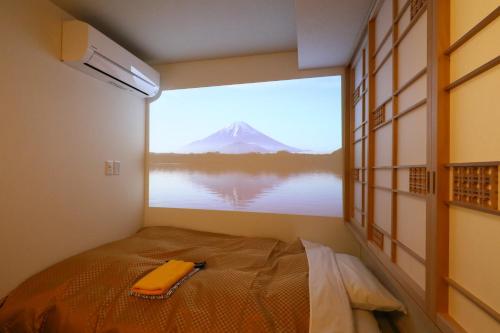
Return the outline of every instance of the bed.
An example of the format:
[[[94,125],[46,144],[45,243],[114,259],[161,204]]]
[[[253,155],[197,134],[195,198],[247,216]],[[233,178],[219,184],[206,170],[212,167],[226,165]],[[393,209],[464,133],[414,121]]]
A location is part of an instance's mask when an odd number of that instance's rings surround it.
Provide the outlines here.
[[[240,237],[167,227],[147,227],[127,239],[110,243],[67,259],[31,277],[11,292],[0,307],[0,332],[333,332],[354,332],[354,318],[333,253],[329,248],[305,241],[286,243],[272,239]],[[148,300],[129,295],[129,289],[136,280],[167,260],[174,258],[195,262],[206,261],[206,267],[184,284],[168,300]]]

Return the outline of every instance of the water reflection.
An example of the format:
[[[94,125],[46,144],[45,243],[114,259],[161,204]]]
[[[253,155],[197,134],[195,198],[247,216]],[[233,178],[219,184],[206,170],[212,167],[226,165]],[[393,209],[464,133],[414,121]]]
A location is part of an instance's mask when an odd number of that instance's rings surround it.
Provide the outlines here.
[[[229,172],[222,174],[194,173],[189,175],[190,180],[194,183],[204,188],[209,192],[219,197],[236,209],[243,209],[260,197],[272,191],[286,180],[289,176],[281,176],[274,174],[263,174],[251,175],[247,173],[239,172]]]
[[[245,211],[306,215],[331,216],[342,216],[342,181],[341,176],[332,172],[316,171],[284,172],[248,172],[236,170],[216,171],[184,169],[178,165],[162,166],[157,165],[150,168],[150,206],[155,207]]]

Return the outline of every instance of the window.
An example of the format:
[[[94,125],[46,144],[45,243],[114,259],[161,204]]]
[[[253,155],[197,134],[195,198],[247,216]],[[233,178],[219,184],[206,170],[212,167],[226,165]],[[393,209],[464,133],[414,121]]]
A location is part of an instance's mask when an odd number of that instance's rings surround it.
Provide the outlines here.
[[[326,216],[342,216],[342,137],[341,78],[337,76],[164,91],[159,99],[150,105],[150,135],[149,206],[154,207],[258,212],[288,214]]]

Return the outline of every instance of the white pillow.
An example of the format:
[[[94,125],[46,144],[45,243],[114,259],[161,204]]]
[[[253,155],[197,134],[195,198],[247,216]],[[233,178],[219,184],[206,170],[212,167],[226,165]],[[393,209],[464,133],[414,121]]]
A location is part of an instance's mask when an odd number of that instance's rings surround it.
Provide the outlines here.
[[[406,313],[404,306],[388,291],[366,267],[359,259],[353,256],[345,254],[336,254],[337,260],[344,284],[349,296],[352,308],[372,311],[376,310],[381,311],[391,311],[398,310]]]
[[[378,323],[375,318],[372,312],[364,310],[354,309],[353,314],[355,326],[355,331],[359,333],[381,333]]]

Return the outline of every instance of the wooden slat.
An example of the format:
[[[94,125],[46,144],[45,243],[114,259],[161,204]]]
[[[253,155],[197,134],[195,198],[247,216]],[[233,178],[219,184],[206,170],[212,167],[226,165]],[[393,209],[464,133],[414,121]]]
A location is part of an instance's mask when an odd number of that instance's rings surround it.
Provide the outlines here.
[[[473,303],[486,313],[493,319],[499,323],[500,323],[500,313],[485,303],[479,298],[462,286],[457,282],[451,278],[445,276],[445,281],[454,289],[464,296]]]
[[[464,202],[456,201],[450,200],[452,201],[448,201],[448,204],[454,206],[458,206],[464,208],[475,210],[485,213],[491,214],[493,215],[500,216],[500,210],[497,210],[489,208],[479,206],[465,203]]]
[[[372,185],[371,188],[381,190],[392,192],[393,190],[392,188],[376,185]]]
[[[440,329],[443,333],[467,333],[451,316],[446,313],[437,313],[436,323]]]
[[[451,45],[445,52],[446,55],[449,55],[463,45],[492,22],[499,16],[500,12],[500,6],[497,6],[494,10],[468,31],[460,38]]]
[[[394,20],[394,25],[397,25],[399,21],[404,14],[406,10],[407,10],[410,5],[411,0],[408,0],[403,6]]]
[[[367,122],[366,120],[362,122],[361,122],[359,126],[358,124],[357,128],[356,126],[353,131],[356,131],[362,128]]]
[[[427,73],[427,67],[425,67],[414,75],[414,76],[403,85],[394,92],[394,96],[396,96],[398,95],[405,90],[415,82],[421,77],[425,74]]]
[[[391,123],[392,121],[392,119],[389,119],[384,122],[372,128],[372,131],[375,131]]]
[[[375,47],[374,43],[375,37],[375,22],[373,18],[369,20],[368,27],[368,72],[370,75],[368,79],[369,86],[368,101],[368,118],[369,124],[368,128],[370,129],[368,132],[369,136],[368,141],[368,187],[374,184],[374,170],[371,168],[374,164],[375,159],[374,150],[374,131],[370,131],[373,127],[373,111],[375,108],[375,98],[374,89],[375,85],[374,81],[374,77],[371,73],[373,72],[374,62],[372,56],[374,53]],[[368,193],[367,214],[367,238],[369,241],[372,237],[372,228],[374,216],[374,192],[369,190]]]
[[[389,51],[385,57],[384,55],[384,57],[378,65],[373,72],[373,75],[376,75],[377,73],[383,66],[391,56],[392,55],[392,51]]]
[[[425,164],[413,164],[411,165],[399,165],[393,166],[397,169],[404,169],[415,168],[424,167],[424,168],[428,166]]]
[[[448,163],[447,162],[446,167],[466,167],[485,166],[500,166],[500,161],[486,161],[482,162],[475,162],[455,163]]]
[[[353,145],[355,145],[355,144],[364,140],[368,137],[367,136],[368,135],[363,136],[357,139],[353,142]]]
[[[392,166],[373,166],[370,168],[375,169],[389,169],[389,170],[393,168]]]
[[[420,256],[419,255],[404,244],[396,239],[391,240],[399,247],[420,263],[425,266],[426,261],[425,260],[425,259]]]
[[[360,213],[361,215],[365,215],[365,213],[362,208],[360,208],[356,206],[354,206],[354,209]]]
[[[493,59],[475,69],[458,79],[449,84],[445,89],[449,91],[466,82],[487,71],[493,68],[500,63],[500,56],[498,56]]]
[[[376,56],[382,48],[384,44],[391,35],[392,31],[392,26],[387,32],[382,39],[381,43],[380,44],[375,51],[372,57],[374,60]]]
[[[394,167],[398,162],[398,119],[394,117],[398,112],[398,98],[396,95],[393,99],[392,108],[392,117],[393,123],[391,129],[392,148],[391,153],[391,162],[392,166],[391,175],[391,186],[392,190],[391,197],[391,233],[394,239],[397,239],[398,230],[397,211],[397,195],[394,191],[398,188],[397,182],[398,180],[396,171]],[[393,46],[391,50],[392,54],[392,85],[393,93],[398,85],[398,66],[399,62],[398,53],[398,49]],[[397,14],[398,0],[393,0],[392,5],[392,12],[393,22],[395,21]],[[394,242],[391,245],[391,260],[396,263],[397,255],[397,249]],[[397,38],[399,31],[398,25],[393,23],[393,31],[392,37],[393,43]]]
[[[391,234],[387,231],[385,230],[381,227],[374,223],[374,228],[375,228],[386,236],[390,239],[392,239],[392,238]]]
[[[419,11],[411,21],[408,25],[407,27],[401,34],[395,42],[393,47],[397,47],[411,30],[415,24],[416,24],[419,19],[427,9],[427,4],[425,4]]]
[[[411,299],[417,304],[419,308],[425,311],[424,292],[421,287],[417,285],[417,283],[410,279],[402,269],[389,260],[385,253],[369,242],[368,242],[355,230],[354,225],[349,223],[347,226],[352,232],[355,237],[362,246],[368,253],[373,255],[374,257],[406,292]]]
[[[388,97],[381,103],[375,107],[370,108],[371,111],[372,109],[372,111],[377,109],[391,101],[392,101],[393,97],[394,96],[390,96]]]
[[[396,193],[408,196],[423,198],[426,198],[427,196],[427,194],[426,194],[411,192],[408,191],[397,189],[392,190]]]
[[[397,119],[417,109],[422,106],[427,104],[427,98],[425,98],[420,101],[416,103],[404,110],[395,115],[394,116],[395,119]]]

